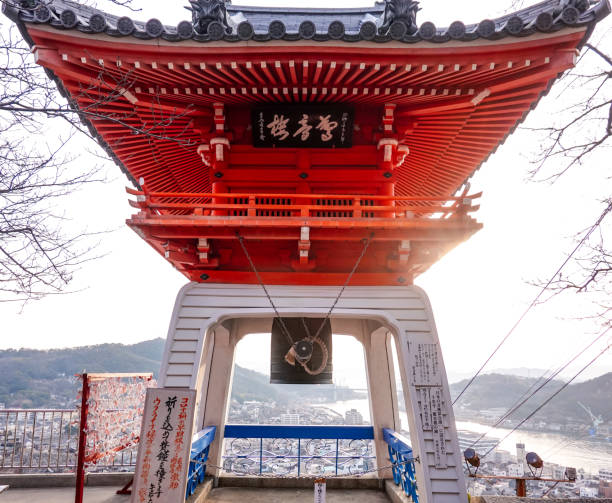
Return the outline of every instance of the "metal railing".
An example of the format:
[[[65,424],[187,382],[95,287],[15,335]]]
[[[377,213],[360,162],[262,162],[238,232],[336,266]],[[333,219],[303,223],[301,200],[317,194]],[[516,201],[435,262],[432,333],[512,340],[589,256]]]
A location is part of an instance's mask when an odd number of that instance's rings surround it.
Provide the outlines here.
[[[352,475],[370,470],[375,467],[375,456],[373,450],[374,430],[369,426],[286,426],[264,425],[226,425],[225,430],[226,441],[224,446],[223,467],[225,472],[245,476],[271,476],[275,477],[294,476],[307,476]]]
[[[76,410],[56,409],[0,409],[0,472],[9,473],[26,473],[47,472],[58,473],[74,471],[77,463],[80,413]],[[136,463],[137,446],[117,453],[114,458],[105,464],[92,466],[88,471],[125,471],[132,470]]]
[[[285,218],[289,217],[310,218],[316,217],[335,218],[434,218],[444,219],[456,216],[465,216],[479,208],[473,201],[481,197],[482,193],[452,197],[415,197],[368,195],[284,194],[263,193],[259,194],[239,193],[195,193],[139,191],[127,188],[127,193],[136,197],[136,201],[130,200],[130,205],[143,211],[158,214],[208,216],[273,217]]]
[[[195,491],[198,485],[204,482],[206,469],[206,463],[208,460],[210,446],[214,439],[216,431],[216,427],[212,426],[206,428],[193,436],[192,442],[186,492],[186,497],[191,496]]]
[[[41,471],[42,469],[56,471],[66,471],[73,468],[76,464],[76,455],[78,440],[78,423],[79,415],[77,411],[56,409],[37,410],[1,409],[0,414],[0,471]]]
[[[415,468],[413,452],[407,439],[403,436],[390,429],[384,428],[383,433],[384,440],[388,445],[389,456],[392,464],[395,465],[392,469],[394,481],[396,485],[401,486],[407,496],[411,498],[414,503],[419,503],[418,492],[415,473]]]

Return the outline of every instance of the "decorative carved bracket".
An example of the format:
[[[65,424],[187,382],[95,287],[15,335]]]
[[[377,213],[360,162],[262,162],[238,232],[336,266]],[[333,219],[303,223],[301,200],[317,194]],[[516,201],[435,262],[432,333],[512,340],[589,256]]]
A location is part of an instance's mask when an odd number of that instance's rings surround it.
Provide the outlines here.
[[[379,29],[380,35],[385,35],[389,33],[396,38],[401,38],[406,34],[412,34],[416,33],[418,29],[416,21],[417,12],[420,10],[418,1],[410,0],[385,0],[385,8],[383,22]]]
[[[189,0],[191,7],[184,7],[188,10],[192,12],[193,24],[194,30],[201,35],[209,35],[210,26],[214,23],[217,26],[221,26],[228,35],[232,30],[228,23],[227,17],[226,0]]]

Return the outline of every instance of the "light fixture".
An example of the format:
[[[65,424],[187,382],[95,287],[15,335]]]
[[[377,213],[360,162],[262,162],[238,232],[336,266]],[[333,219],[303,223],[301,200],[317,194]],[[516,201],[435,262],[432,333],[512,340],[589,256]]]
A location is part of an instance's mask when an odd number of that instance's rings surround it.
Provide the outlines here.
[[[526,456],[526,461],[529,466],[531,472],[534,477],[539,477],[543,470],[543,461],[537,453],[533,452],[529,452]],[[540,470],[539,474],[536,474],[538,470]]]
[[[481,461],[476,451],[472,448],[469,448],[464,451],[464,456],[468,470],[471,477],[472,475],[470,465],[476,469],[473,475],[475,476],[478,469],[480,465]]]

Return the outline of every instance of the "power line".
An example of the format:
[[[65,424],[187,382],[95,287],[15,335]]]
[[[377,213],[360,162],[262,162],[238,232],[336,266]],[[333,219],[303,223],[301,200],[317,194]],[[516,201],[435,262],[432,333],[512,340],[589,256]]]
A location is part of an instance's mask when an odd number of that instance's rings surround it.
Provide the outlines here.
[[[506,439],[513,433],[521,427],[524,423],[530,419],[553,399],[570,384],[590,366],[599,358],[611,348],[612,343],[605,348],[568,381],[558,390],[549,397],[525,418],[505,436],[498,441],[494,446],[489,449],[483,458],[487,456],[495,449]]]
[[[581,356],[597,342],[607,334],[612,328],[612,326],[606,329],[593,340],[583,349],[569,360],[546,379],[546,380],[524,399],[520,399],[502,416],[495,422],[491,429],[481,435],[471,446],[472,447],[488,434],[493,429],[498,426],[506,419],[519,409],[534,396],[570,365]],[[549,371],[547,370],[543,376]],[[532,386],[528,391],[532,389],[533,385]]]
[[[603,220],[612,209],[612,203],[611,201],[597,220],[590,228],[574,249],[557,270],[519,318],[479,369],[462,390],[453,402],[454,406],[472,384],[486,366],[512,334],[530,311],[539,301],[541,297],[552,283],[557,276],[561,273],[564,268],[575,254],[587,240],[590,236],[599,226]]]

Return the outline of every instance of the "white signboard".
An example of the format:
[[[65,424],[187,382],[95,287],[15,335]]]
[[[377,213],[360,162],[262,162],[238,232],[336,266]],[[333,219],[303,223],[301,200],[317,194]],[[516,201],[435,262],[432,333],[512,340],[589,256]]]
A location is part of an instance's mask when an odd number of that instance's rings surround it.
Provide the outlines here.
[[[314,503],[326,503],[326,483],[324,479],[316,479],[314,485]]]
[[[409,343],[410,367],[410,377],[413,385],[418,386],[442,386],[442,379],[440,366],[441,360],[440,360],[438,344],[434,343]]]
[[[423,431],[431,431],[432,429],[431,401],[430,394],[430,388],[424,387],[417,387],[416,390],[418,401],[422,422],[422,427]]]
[[[447,468],[445,431],[443,422],[444,408],[442,397],[442,389],[438,387],[430,388],[431,408],[433,428],[432,428],[434,448],[434,460],[436,468],[441,469]]]
[[[188,473],[196,394],[195,390],[149,388],[147,392],[131,501],[133,503],[183,503],[185,499],[186,481]]]

